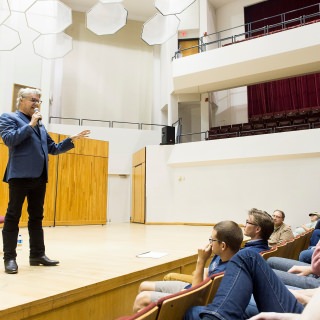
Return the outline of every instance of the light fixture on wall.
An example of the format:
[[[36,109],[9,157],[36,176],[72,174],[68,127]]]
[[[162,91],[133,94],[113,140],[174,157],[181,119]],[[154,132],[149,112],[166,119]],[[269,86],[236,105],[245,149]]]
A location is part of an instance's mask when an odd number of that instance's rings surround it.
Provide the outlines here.
[[[20,37],[19,32],[4,24],[5,21],[10,17],[11,13],[11,12],[8,1],[6,0],[0,0],[0,40],[1,38],[0,45],[0,51],[10,51],[14,49],[21,44],[21,40]]]
[[[57,0],[38,1],[38,0],[31,5],[26,11],[25,16],[26,14],[27,23],[30,28],[39,32],[40,36],[33,41],[34,50],[36,54],[44,58],[49,59],[61,58],[72,50],[72,38],[64,33],[63,32],[66,28],[72,24],[72,13],[71,9],[63,3]]]
[[[173,15],[178,14],[182,12],[186,9],[193,3],[197,0],[155,0],[155,6],[162,15]]]
[[[0,24],[2,24],[10,15],[11,14],[9,5],[7,0],[0,0]]]
[[[119,30],[126,25],[127,21],[128,12],[124,7],[122,3],[117,3],[121,1],[108,1],[104,0],[106,1],[101,1],[91,8],[86,14],[86,25],[89,30],[98,35],[102,35],[113,34]]]
[[[34,40],[33,43],[35,53],[44,58],[49,59],[55,59],[64,57],[66,54],[72,50],[72,38],[65,33],[61,32],[62,33],[41,35]]]
[[[48,1],[36,1],[26,12],[26,17],[28,26],[42,34],[46,34],[57,33],[61,32],[72,24],[72,13],[71,9],[61,2],[56,0],[50,0]]]
[[[24,12],[37,0],[9,0],[9,4],[11,11],[20,12]]]
[[[0,25],[0,40],[1,38],[0,45],[0,51],[10,51],[14,49],[21,44],[21,40],[18,31],[15,30],[9,27],[4,25]]]
[[[149,20],[145,23],[143,25],[141,37],[148,45],[158,45],[162,44],[168,40],[172,37],[177,33],[180,21],[175,15],[170,15],[164,16],[158,12],[154,17]]]

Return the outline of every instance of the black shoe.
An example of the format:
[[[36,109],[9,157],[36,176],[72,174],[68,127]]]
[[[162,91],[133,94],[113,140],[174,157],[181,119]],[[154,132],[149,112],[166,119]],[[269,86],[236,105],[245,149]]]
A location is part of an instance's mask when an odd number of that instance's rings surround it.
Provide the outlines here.
[[[54,260],[49,259],[46,255],[43,255],[43,256],[35,258],[29,258],[30,266],[37,266],[41,265],[48,266],[55,266],[60,263],[58,262],[60,261]]]
[[[16,262],[16,260],[12,259],[10,260],[8,260],[4,261],[5,268],[5,272],[9,274],[14,274],[18,273],[18,266]]]

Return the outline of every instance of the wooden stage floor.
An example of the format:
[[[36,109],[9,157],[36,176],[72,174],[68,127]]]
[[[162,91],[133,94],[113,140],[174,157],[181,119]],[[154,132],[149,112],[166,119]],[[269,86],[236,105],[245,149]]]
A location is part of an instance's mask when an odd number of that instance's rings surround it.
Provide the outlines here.
[[[198,247],[203,247],[208,241],[212,231],[212,226],[164,225],[147,225],[123,223],[100,226],[70,226],[48,227],[44,228],[47,255],[51,258],[60,260],[60,265],[55,267],[29,266],[29,257],[28,234],[26,227],[19,229],[24,241],[22,249],[18,251],[17,261],[20,273],[13,275],[6,274],[2,265],[3,270],[0,274],[0,319],[12,320],[20,319],[45,320],[58,319],[97,320],[102,319],[107,320],[131,313],[132,304],[140,282],[146,279],[161,279],[167,272],[192,272],[196,260]],[[160,259],[149,258],[137,258],[136,255],[150,250],[169,253]],[[2,257],[2,237],[0,245]]]

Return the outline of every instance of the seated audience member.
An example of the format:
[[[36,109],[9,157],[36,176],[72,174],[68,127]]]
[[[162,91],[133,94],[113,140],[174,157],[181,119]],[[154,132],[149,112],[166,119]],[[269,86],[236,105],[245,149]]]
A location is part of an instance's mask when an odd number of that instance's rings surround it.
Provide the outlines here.
[[[318,289],[300,290],[289,290],[279,279],[266,262],[262,256],[252,250],[241,250],[232,257],[228,264],[223,278],[215,297],[212,302],[206,306],[198,306],[190,308],[185,315],[184,320],[190,320],[201,319],[205,320],[224,319],[232,320],[247,319],[246,309],[253,293],[259,312],[272,312],[271,317],[267,318],[263,318],[262,315],[253,318],[257,319],[296,319],[297,315],[302,313],[304,308],[304,304],[308,303],[313,295],[318,299]],[[320,275],[320,244],[315,250],[312,262],[311,270],[313,274]],[[284,313],[291,313],[296,315],[286,315],[289,317],[284,317]],[[262,314],[267,317],[271,315]]]
[[[315,246],[319,243],[320,239],[320,220],[318,220],[315,226],[315,228],[313,232],[312,233],[310,240],[310,245],[308,248],[308,249],[301,251],[299,255],[299,261],[304,262],[309,264],[311,263],[311,259]]]
[[[311,222],[309,223],[304,224],[297,228],[293,231],[294,236],[296,236],[312,229],[316,227],[315,226],[317,222],[320,218],[320,214],[316,213],[310,213],[309,215]]]
[[[295,260],[277,257],[272,257],[266,261],[276,274],[282,281],[286,285],[296,287],[304,289],[316,288],[320,286],[320,279],[317,274],[313,273],[312,265],[302,262]],[[313,253],[312,258],[314,257],[316,248],[319,252],[320,248],[320,242],[313,251],[309,251]]]
[[[243,240],[243,234],[241,228],[234,221],[223,221],[216,224],[213,228],[209,243],[203,248],[198,250],[198,256],[196,268],[193,274],[192,286],[199,284],[204,278],[220,272],[224,271],[228,262],[235,253],[239,251]],[[139,291],[134,303],[133,310],[135,312],[148,305],[150,302],[154,302],[163,297],[180,291],[184,289],[189,288],[192,284],[182,281],[145,281],[140,284]],[[209,265],[208,269],[205,269],[205,264],[213,252],[214,256]]]
[[[313,252],[316,246],[311,246],[307,248],[309,249],[304,250],[300,252],[298,260],[301,262],[308,263],[306,264],[311,264],[311,260]],[[320,241],[319,239],[318,244]]]
[[[290,240],[294,238],[294,236],[290,227],[284,223],[285,215],[283,211],[279,210],[275,210],[272,216],[273,217],[274,225],[274,230],[270,237],[269,242],[269,246],[274,246],[281,243],[282,242]]]
[[[244,235],[252,238],[246,242],[244,248],[250,249],[254,250],[259,253],[263,251],[266,251],[270,249],[268,245],[268,240],[274,229],[274,225],[272,217],[268,213],[264,211],[253,208],[248,213],[248,219],[246,220],[246,224],[244,230]]]
[[[320,220],[318,220],[315,226],[315,228],[313,232],[312,233],[312,234],[310,241],[310,246],[316,246],[320,239]]]

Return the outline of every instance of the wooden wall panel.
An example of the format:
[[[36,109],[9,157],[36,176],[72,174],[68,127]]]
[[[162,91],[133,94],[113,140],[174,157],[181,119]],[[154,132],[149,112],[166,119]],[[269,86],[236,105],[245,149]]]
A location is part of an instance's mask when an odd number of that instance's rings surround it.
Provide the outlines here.
[[[75,148],[69,151],[68,152],[68,153],[72,153],[85,155],[89,155],[97,157],[101,157],[108,158],[108,142],[104,141],[89,139],[82,139],[78,140],[74,140]],[[64,135],[60,135],[60,141],[61,141],[69,136]]]
[[[133,154],[132,161],[132,165],[135,166],[139,165],[140,164],[145,162],[146,160],[146,148],[144,148],[140,150]]]
[[[58,172],[57,198],[56,209],[56,225],[69,225],[92,224],[105,224],[107,217],[107,190],[108,168],[108,159],[106,158],[72,154],[65,154],[59,157]]]
[[[144,148],[133,154],[132,161],[132,199],[131,218],[131,222],[138,223],[145,223],[145,191],[146,173],[145,175],[146,167],[145,159],[146,157],[146,148]]]

